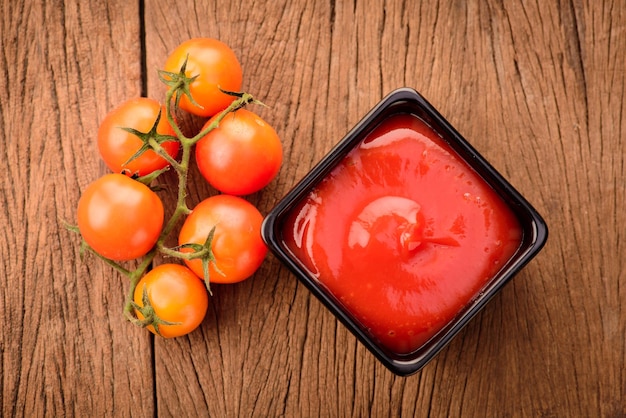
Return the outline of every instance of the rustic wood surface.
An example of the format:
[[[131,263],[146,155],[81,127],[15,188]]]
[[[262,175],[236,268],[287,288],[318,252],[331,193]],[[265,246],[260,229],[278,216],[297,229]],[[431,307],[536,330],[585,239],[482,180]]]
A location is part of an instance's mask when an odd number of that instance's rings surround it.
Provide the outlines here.
[[[150,1],[14,0],[0,2],[0,150],[3,167],[0,173],[0,409],[3,416],[285,416],[289,417],[406,416],[584,416],[621,417],[626,415],[626,103],[626,1],[482,1],[319,1],[297,0],[258,1]],[[75,222],[75,209],[82,189],[107,170],[94,149],[96,129],[107,111],[128,97],[143,95],[161,99],[164,91],[156,75],[169,51],[186,38],[198,36],[219,37],[236,51],[244,69],[244,88],[270,106],[255,109],[276,128],[284,144],[285,162],[279,176],[267,189],[248,197],[265,213],[377,102],[395,87],[414,86],[540,210],[551,229],[546,249],[522,271],[436,359],[415,375],[400,379],[388,371],[271,255],[253,278],[234,286],[215,286],[208,317],[194,334],[173,340],[157,339],[124,321],[121,311],[127,285],[125,279],[93,257],[80,261],[77,238],[65,229],[64,222]],[[193,172],[190,200],[195,202],[214,192]]]

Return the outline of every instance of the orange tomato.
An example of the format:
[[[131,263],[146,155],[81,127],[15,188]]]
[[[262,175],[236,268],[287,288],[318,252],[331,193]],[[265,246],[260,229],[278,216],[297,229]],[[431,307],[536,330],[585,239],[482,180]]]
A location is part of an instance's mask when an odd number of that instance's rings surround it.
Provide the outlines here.
[[[160,110],[161,115],[157,128],[157,134],[174,136],[175,134],[166,117],[165,107],[155,100],[147,98],[134,98],[123,103],[108,113],[99,126],[97,143],[100,154],[105,163],[113,172],[131,175],[135,174],[142,176],[163,168],[167,166],[168,162],[149,148],[136,158],[130,161],[128,160],[139,151],[143,144],[142,140],[134,134],[121,128],[130,128],[143,133],[149,132],[154,125]],[[161,146],[172,158],[176,158],[179,151],[179,141],[164,141]]]
[[[103,176],[90,184],[84,192],[78,202],[77,217],[79,230],[83,238],[90,247],[104,257],[118,261],[131,260],[142,256],[149,252],[155,244],[161,232],[164,220],[164,208],[161,200],[149,187],[131,178],[119,173],[111,173]]]
[[[179,233],[179,245],[191,243],[204,244],[213,228],[215,229],[211,246],[215,259],[215,263],[210,263],[209,274],[211,283],[233,283],[242,281],[251,276],[261,265],[268,251],[261,237],[260,230],[263,218],[260,212],[249,202],[239,197],[228,195],[216,195],[206,199],[198,204],[186,219]],[[199,277],[204,277],[201,259],[185,260],[188,267],[194,271]]]
[[[150,305],[159,319],[174,324],[170,325],[162,324],[158,325],[159,334],[165,338],[178,337],[189,333],[197,328],[205,317],[208,307],[208,294],[203,282],[191,271],[187,267],[177,264],[164,264],[156,267],[149,272],[139,281],[134,293],[134,302],[141,307],[144,307],[143,296],[145,290]],[[147,327],[151,332],[157,334],[153,325]],[[136,311],[138,319],[145,318],[140,312]]]
[[[282,144],[275,130],[267,123],[254,113],[246,109],[240,109],[229,114],[220,122],[219,126],[211,131],[196,144],[195,152],[197,165],[204,178],[214,187],[223,193],[241,196],[253,193],[268,185],[277,175],[281,167],[283,155]],[[211,118],[206,125],[213,123]]]
[[[185,73],[187,77],[198,76],[190,85],[190,92],[194,100],[199,106],[194,105],[186,96],[181,96],[179,106],[187,112],[204,117],[209,117],[218,113],[230,105],[234,97],[223,93],[219,89],[235,92],[240,92],[243,76],[241,66],[233,50],[227,45],[219,40],[208,38],[193,38],[182,43],[171,52],[164,65],[164,71],[172,73],[179,73],[183,65],[187,59]]]

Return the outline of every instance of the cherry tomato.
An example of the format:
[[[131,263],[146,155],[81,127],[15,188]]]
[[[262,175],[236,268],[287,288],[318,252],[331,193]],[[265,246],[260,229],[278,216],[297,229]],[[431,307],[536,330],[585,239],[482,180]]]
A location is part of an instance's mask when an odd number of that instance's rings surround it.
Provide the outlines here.
[[[276,177],[282,163],[283,154],[281,141],[274,129],[254,113],[245,109],[240,109],[229,114],[220,122],[219,126],[211,131],[196,144],[196,160],[199,170],[205,179],[214,187],[224,193],[241,196],[255,192],[269,184]],[[212,119],[206,123],[211,124]]]
[[[131,175],[136,174],[142,176],[167,166],[167,161],[153,151],[149,149],[133,160],[128,161],[143,145],[142,140],[134,134],[121,128],[130,128],[143,133],[149,132],[154,125],[160,110],[161,116],[157,129],[158,134],[175,136],[174,132],[167,120],[165,109],[158,101],[148,98],[136,98],[124,102],[106,115],[98,130],[98,148],[102,158],[106,164],[113,172]],[[179,149],[179,141],[167,141],[160,144],[171,157],[176,159]]]
[[[114,173],[104,176],[91,183],[85,190],[78,202],[77,216],[80,233],[89,246],[99,254],[110,259],[120,261],[135,259],[144,255],[154,246],[161,232],[164,219],[164,209],[160,198],[147,186],[122,174]]]
[[[212,243],[212,249],[215,259],[215,263],[210,263],[209,273],[210,283],[233,283],[242,281],[251,276],[261,265],[267,253],[267,248],[261,238],[260,229],[263,218],[260,212],[249,202],[239,197],[228,195],[216,195],[206,199],[198,204],[186,219],[179,233],[179,245],[190,243],[204,244],[211,231],[215,227]],[[203,277],[203,272],[201,259],[191,260],[185,260],[187,266],[193,270],[199,277]]]
[[[174,49],[168,57],[164,66],[164,72],[179,73],[186,59],[185,75],[189,77],[198,76],[190,85],[190,92],[193,98],[199,106],[192,104],[186,96],[181,96],[179,106],[187,112],[204,117],[210,117],[226,108],[235,98],[221,92],[220,88],[227,91],[239,92],[241,88],[243,75],[241,66],[233,50],[221,41],[209,38],[194,38],[184,42]]]
[[[178,337],[189,333],[197,328],[205,317],[208,307],[208,294],[203,282],[191,271],[187,267],[177,264],[164,264],[156,267],[142,277],[134,291],[134,302],[143,308],[143,293],[145,288],[150,305],[160,320],[176,324],[169,325],[163,324],[158,325],[159,334],[165,338]],[[140,312],[136,311],[138,319],[145,318]],[[157,334],[152,325],[147,327],[151,332]]]

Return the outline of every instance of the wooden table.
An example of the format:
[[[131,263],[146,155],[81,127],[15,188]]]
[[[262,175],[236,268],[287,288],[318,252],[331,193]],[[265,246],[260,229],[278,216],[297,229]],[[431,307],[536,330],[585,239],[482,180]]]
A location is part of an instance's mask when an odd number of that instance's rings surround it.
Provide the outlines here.
[[[1,59],[0,64],[0,148],[4,164],[0,176],[0,352],[0,407],[3,416],[327,416],[592,416],[615,417],[626,415],[626,103],[626,1],[364,1],[120,1],[14,1],[3,1],[0,10]],[[186,337],[165,341],[127,323],[121,313],[127,280],[92,256],[80,261],[78,237],[65,230],[64,221],[75,223],[77,199],[89,183],[107,171],[95,148],[96,129],[106,113],[127,98],[141,95],[163,99],[164,89],[156,75],[168,52],[185,39],[197,36],[217,37],[235,49],[244,69],[244,88],[269,105],[255,110],[276,128],[284,143],[285,161],[279,176],[268,188],[247,198],[266,213],[366,112],[391,90],[405,85],[418,89],[544,216],[551,230],[546,249],[521,272],[439,356],[413,377],[399,378],[389,372],[271,255],[256,275],[239,285],[215,286],[208,315],[200,329]],[[214,192],[194,171],[189,196],[194,203]]]

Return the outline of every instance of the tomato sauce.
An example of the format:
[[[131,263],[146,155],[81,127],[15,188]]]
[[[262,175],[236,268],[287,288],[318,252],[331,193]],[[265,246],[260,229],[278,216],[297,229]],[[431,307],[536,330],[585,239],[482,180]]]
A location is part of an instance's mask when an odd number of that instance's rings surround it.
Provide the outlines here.
[[[414,352],[440,331],[470,303],[519,248],[522,238],[520,222],[494,190],[423,121],[412,114],[398,114],[387,118],[340,162],[291,212],[284,225],[283,238],[287,246],[314,278],[320,282],[363,328],[391,353],[402,355]]]

